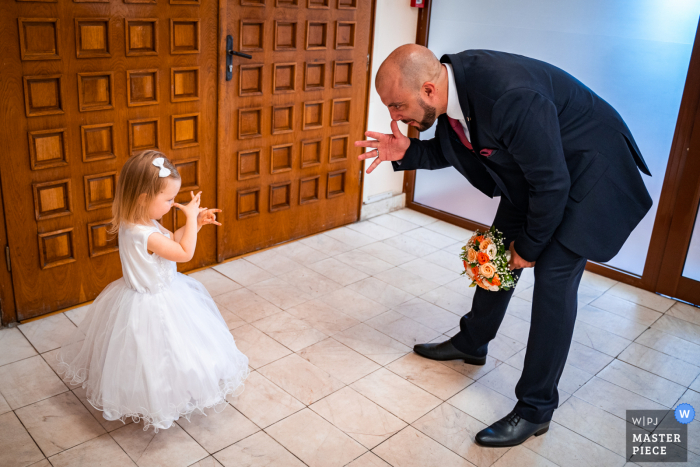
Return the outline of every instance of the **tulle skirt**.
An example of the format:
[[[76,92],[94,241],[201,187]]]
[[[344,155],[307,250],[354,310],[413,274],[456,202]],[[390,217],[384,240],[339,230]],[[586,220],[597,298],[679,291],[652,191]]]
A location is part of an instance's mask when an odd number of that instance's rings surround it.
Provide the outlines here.
[[[239,351],[227,326],[210,295],[200,283],[182,274],[176,274],[170,288],[156,294],[140,293],[126,286],[123,278],[111,283],[95,300],[73,337],[63,345],[57,356],[61,373],[66,382],[86,388],[88,401],[108,420],[144,420],[144,429],[153,426],[156,430],[168,428],[181,417],[189,419],[193,412],[203,412],[204,407],[223,411],[228,394],[238,395],[243,389],[243,382],[248,374],[248,358]]]

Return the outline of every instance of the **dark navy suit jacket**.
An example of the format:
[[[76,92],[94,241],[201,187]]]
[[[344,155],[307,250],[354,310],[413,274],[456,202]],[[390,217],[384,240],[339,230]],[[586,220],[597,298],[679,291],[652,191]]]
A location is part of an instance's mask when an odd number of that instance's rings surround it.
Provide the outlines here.
[[[628,128],[619,114],[605,101],[571,75],[548,63],[513,54],[484,50],[468,50],[457,54],[444,55],[440,62],[452,64],[461,109],[466,119],[474,152],[465,149],[444,114],[438,117],[435,139],[423,141],[414,138],[400,164],[393,162],[394,170],[437,169],[453,166],[475,187],[490,197],[504,196],[519,209],[527,213],[527,221],[514,241],[516,251],[526,260],[535,262],[550,240],[555,239],[577,254],[595,261],[609,261],[620,249],[631,232],[653,205],[639,172],[651,175]],[[481,155],[483,149],[492,150],[489,158]]]

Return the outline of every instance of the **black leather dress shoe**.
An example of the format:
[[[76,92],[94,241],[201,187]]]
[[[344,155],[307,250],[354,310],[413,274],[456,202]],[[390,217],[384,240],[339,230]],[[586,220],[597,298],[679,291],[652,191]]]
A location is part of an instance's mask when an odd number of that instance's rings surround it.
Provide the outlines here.
[[[549,428],[550,422],[546,422],[539,424],[529,422],[521,417],[513,411],[508,415],[480,432],[476,436],[477,443],[483,446],[494,447],[507,447],[519,445],[524,442],[533,435],[539,436],[547,432]]]
[[[436,343],[416,344],[414,347],[414,351],[418,354],[426,358],[439,361],[454,360],[464,360],[465,363],[479,366],[484,365],[486,361],[486,357],[476,357],[460,351],[451,343],[451,339],[441,343]]]

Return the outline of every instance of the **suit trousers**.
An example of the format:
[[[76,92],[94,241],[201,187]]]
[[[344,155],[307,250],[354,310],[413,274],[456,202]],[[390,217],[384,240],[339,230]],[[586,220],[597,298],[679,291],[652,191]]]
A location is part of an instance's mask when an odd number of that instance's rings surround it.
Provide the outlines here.
[[[516,413],[526,420],[535,423],[542,423],[551,419],[559,400],[557,386],[563,371],[571,343],[577,311],[577,292],[586,263],[586,259],[571,251],[553,239],[547,246],[537,260],[534,269],[535,281],[532,304],[531,320],[523,371],[515,389],[518,401],[515,407]],[[485,356],[488,351],[488,343],[495,338],[506,311],[514,290],[493,292],[478,288],[473,299],[471,311],[460,319],[460,332],[452,338],[453,345],[460,351],[476,356]],[[493,226],[504,234],[506,247],[519,233],[526,221],[526,215],[502,196]],[[518,270],[514,273],[519,277],[522,270]]]

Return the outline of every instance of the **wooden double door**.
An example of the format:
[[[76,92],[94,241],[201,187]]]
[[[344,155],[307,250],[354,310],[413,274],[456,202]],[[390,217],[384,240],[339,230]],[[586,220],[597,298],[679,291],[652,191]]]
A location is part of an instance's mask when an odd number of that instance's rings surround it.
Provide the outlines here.
[[[128,157],[146,149],[159,149],[174,161],[183,179],[177,202],[187,201],[190,190],[203,190],[203,206],[223,208],[223,227],[202,229],[195,258],[178,268],[185,271],[353,221],[359,216],[361,169],[351,142],[362,137],[365,118],[371,4],[366,0],[6,0],[0,3],[0,117],[2,208],[7,271],[0,272],[3,321],[23,320],[94,299],[108,283],[121,277],[117,240],[106,234],[119,170]],[[226,36],[231,34],[235,50],[252,55],[252,60],[234,57],[231,81],[226,79]],[[161,222],[173,230],[184,224],[183,216],[171,212]]]

